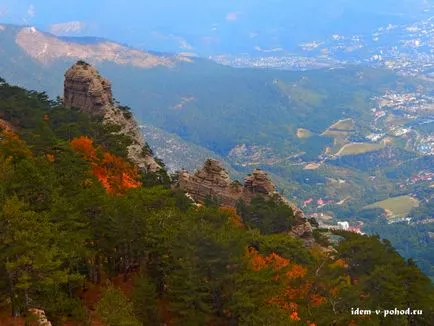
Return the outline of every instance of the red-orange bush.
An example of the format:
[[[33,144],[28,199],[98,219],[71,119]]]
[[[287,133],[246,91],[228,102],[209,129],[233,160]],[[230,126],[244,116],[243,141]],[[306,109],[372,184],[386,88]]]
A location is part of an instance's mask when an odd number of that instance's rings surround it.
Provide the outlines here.
[[[93,176],[95,175],[107,192],[117,194],[123,193],[125,190],[138,187],[142,184],[138,180],[138,172],[137,168],[133,166],[122,158],[105,151],[101,148],[94,145],[93,140],[85,136],[74,138],[71,142],[71,147],[78,153],[82,155],[85,159],[91,163]],[[101,151],[102,155],[97,154]]]

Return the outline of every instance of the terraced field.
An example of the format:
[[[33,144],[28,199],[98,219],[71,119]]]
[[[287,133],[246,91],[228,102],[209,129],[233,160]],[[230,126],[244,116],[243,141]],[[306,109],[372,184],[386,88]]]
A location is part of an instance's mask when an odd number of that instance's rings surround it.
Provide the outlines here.
[[[398,197],[390,198],[386,200],[382,201],[366,206],[365,209],[380,208],[384,209],[387,214],[389,219],[393,219],[406,217],[410,212],[412,208],[419,206],[419,201],[411,196],[400,196]]]
[[[350,143],[345,145],[340,149],[336,155],[339,156],[354,155],[366,153],[382,149],[386,146],[385,145],[381,143]]]
[[[333,137],[340,136],[344,134],[347,135],[351,132],[352,132],[355,126],[353,119],[343,119],[345,120],[340,120],[335,123],[328,128],[322,135],[327,136]]]

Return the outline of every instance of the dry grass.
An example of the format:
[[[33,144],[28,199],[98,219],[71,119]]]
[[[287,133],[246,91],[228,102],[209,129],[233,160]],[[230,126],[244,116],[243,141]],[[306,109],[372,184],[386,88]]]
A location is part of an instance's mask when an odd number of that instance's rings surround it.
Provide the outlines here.
[[[315,170],[321,167],[321,164],[317,163],[307,163],[309,164],[305,165],[304,170]]]
[[[345,145],[340,149],[336,155],[340,156],[353,155],[362,154],[382,149],[386,146],[384,144],[374,143],[350,143]]]
[[[343,119],[345,120],[340,120],[335,123],[328,128],[322,135],[336,138],[337,137],[347,137],[353,130],[355,126],[354,121],[351,119]]]
[[[419,201],[411,196],[400,196],[398,197],[390,198],[386,200],[375,203],[364,207],[366,209],[379,208],[383,208],[387,212],[391,212],[387,215],[391,219],[398,218],[402,218],[408,216],[412,208],[419,206]]]

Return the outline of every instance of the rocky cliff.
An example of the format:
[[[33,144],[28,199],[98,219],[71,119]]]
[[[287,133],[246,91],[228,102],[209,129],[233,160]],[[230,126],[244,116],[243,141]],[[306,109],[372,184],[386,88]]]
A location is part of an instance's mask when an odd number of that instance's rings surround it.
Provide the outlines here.
[[[236,203],[243,195],[243,186],[237,182],[232,180],[226,170],[220,166],[219,161],[208,159],[204,164],[202,168],[196,171],[194,175],[185,170],[180,171],[177,177],[178,180],[175,186],[187,193],[197,202],[203,203],[208,198],[216,198],[222,205],[226,206],[235,207]]]
[[[151,155],[144,153],[145,141],[136,122],[130,112],[114,104],[110,81],[102,77],[94,67],[82,61],[79,61],[65,72],[63,103],[67,108],[76,108],[91,115],[103,118],[103,123],[116,125],[120,128],[119,133],[129,136],[133,142],[128,148],[128,156],[130,160],[141,168],[151,172],[157,172],[162,168]]]
[[[52,324],[47,318],[44,310],[34,308],[30,308],[32,309],[29,309],[30,314],[34,316],[36,320],[37,325],[40,326],[52,326]]]
[[[307,222],[302,211],[276,191],[275,186],[266,172],[259,169],[255,170],[244,179],[244,185],[236,181],[232,180],[228,173],[220,164],[217,160],[209,159],[204,163],[203,167],[192,174],[185,170],[181,170],[178,174],[175,186],[190,195],[192,199],[199,203],[203,203],[209,198],[214,198],[223,206],[236,207],[237,202],[241,200],[249,204],[253,198],[257,196],[274,197],[290,206],[293,210],[296,217],[297,226],[292,229],[293,234],[299,236],[310,236],[312,233],[312,228],[309,222]]]
[[[104,116],[106,112],[106,107],[113,107],[113,99],[110,81],[100,76],[97,70],[90,65],[82,61],[79,61],[69,69],[67,71],[65,75],[64,88],[64,105],[67,107],[71,107],[78,108],[87,113],[94,115]]]

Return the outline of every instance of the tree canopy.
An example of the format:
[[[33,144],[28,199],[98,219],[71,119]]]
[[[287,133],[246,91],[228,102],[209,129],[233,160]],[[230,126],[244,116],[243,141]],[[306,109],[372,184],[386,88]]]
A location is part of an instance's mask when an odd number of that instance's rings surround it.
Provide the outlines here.
[[[14,316],[27,316],[30,308],[42,308],[54,325],[61,325],[67,320],[85,324],[98,319],[111,326],[140,325],[310,325],[430,325],[434,319],[434,289],[429,279],[410,261],[405,261],[388,243],[372,237],[340,232],[341,241],[332,249],[316,245],[307,248],[302,240],[285,233],[292,224],[293,215],[290,208],[276,202],[257,199],[237,211],[212,204],[198,209],[182,194],[163,184],[144,182],[150,176],[136,168],[126,157],[124,147],[128,140],[93,118],[49,100],[44,93],[31,92],[0,82],[0,118],[14,126],[14,130],[0,130],[0,310],[7,310]],[[423,309],[423,316],[351,316],[351,307],[367,309]]]

